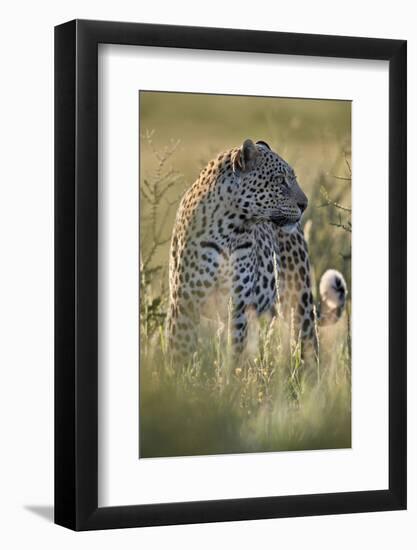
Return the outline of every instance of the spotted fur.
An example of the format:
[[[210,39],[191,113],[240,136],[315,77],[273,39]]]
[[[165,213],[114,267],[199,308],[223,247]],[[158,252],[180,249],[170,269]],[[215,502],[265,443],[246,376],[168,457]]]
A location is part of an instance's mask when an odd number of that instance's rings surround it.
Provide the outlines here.
[[[230,337],[234,351],[238,354],[245,350],[248,333],[248,319],[252,312],[259,316],[266,312],[276,310],[276,305],[285,319],[290,317],[304,345],[317,351],[316,316],[311,287],[310,265],[307,246],[299,221],[309,201],[298,184],[293,168],[264,142],[253,143],[249,138],[242,146],[222,153],[204,168],[196,181],[184,195],[178,209],[171,242],[169,278],[170,288],[170,301],[167,323],[169,347],[174,355],[188,356],[197,349],[198,326],[202,315],[210,304],[220,316],[230,311]]]

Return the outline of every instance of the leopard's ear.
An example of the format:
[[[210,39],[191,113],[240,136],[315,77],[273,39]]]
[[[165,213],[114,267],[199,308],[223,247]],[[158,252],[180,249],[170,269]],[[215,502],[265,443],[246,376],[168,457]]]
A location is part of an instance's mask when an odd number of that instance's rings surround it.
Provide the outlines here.
[[[250,170],[252,168],[254,159],[257,157],[258,151],[254,142],[250,139],[246,139],[243,143],[241,147],[237,150],[233,156],[233,169],[242,171],[242,172]]]
[[[271,148],[269,144],[264,141],[260,140],[256,142],[256,145],[261,145],[265,147],[269,150],[271,150]]]

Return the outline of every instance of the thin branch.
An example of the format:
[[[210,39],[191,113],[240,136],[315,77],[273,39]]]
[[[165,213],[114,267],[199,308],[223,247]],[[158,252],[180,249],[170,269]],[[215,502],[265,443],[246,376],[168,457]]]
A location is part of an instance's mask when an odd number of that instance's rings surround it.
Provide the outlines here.
[[[347,155],[345,150],[344,154],[345,162],[348,168],[348,170],[351,176],[352,173],[351,166],[347,158]]]
[[[337,202],[330,199],[327,190],[322,186],[320,190],[321,193],[323,197],[326,202],[321,205],[317,206],[319,207],[328,206],[333,206],[338,209],[351,213],[351,208],[346,207]]]
[[[328,175],[336,179],[344,181],[348,181],[351,182],[351,178],[349,177],[345,177],[339,176],[332,174],[330,174]]]
[[[349,221],[348,220],[347,224],[342,223],[341,217],[339,213],[339,223],[328,222],[330,223],[330,225],[344,229],[345,231],[352,232],[351,222]]]
[[[152,243],[150,247],[142,260],[142,268],[149,271],[149,266],[155,255],[159,247],[163,246],[170,241],[170,236],[164,236],[166,225],[171,208],[178,204],[178,200],[170,202],[168,196],[169,191],[176,185],[181,178],[181,174],[177,173],[173,168],[166,169],[166,164],[179,146],[180,141],[173,142],[161,152],[156,149],[153,142],[153,131],[146,130],[142,136],[147,142],[152,152],[158,163],[156,170],[152,175],[142,180],[141,191],[141,195],[149,205],[147,218],[150,235],[147,235],[146,242]],[[159,215],[160,207],[163,202],[167,205],[162,215]]]
[[[335,223],[329,222],[329,224],[335,227],[341,228],[351,233],[352,231],[352,229],[348,226],[344,224],[339,223]]]

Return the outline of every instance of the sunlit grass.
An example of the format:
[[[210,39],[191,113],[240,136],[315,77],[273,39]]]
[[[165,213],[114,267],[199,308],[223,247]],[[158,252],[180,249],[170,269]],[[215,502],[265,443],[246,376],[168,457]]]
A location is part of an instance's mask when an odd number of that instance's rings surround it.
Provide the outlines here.
[[[162,332],[141,355],[141,400],[140,404],[141,426],[140,452],[142,457],[273,451],[350,447],[350,391],[351,387],[350,364],[346,338],[346,327],[339,327],[339,334],[331,339],[331,349],[322,349],[319,367],[310,365],[306,367],[301,363],[299,343],[291,336],[287,346],[281,323],[275,319],[262,321],[258,353],[234,364],[231,355],[221,336],[205,334],[196,353],[187,366],[171,365],[165,352],[164,336]]]

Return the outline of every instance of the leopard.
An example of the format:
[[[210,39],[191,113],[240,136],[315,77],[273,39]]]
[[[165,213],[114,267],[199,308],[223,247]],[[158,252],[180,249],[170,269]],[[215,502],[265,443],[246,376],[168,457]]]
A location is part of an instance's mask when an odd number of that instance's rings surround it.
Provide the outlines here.
[[[255,141],[247,137],[241,145],[222,152],[209,162],[183,196],[178,206],[171,239],[169,263],[169,300],[166,328],[169,351],[174,360],[185,360],[198,350],[199,327],[203,318],[216,316],[218,320],[228,316],[229,338],[234,356],[241,357],[247,348],[250,320],[268,314],[292,324],[301,342],[303,357],[308,353],[318,356],[318,327],[336,323],[342,316],[346,304],[347,288],[343,275],[333,268],[325,272],[320,281],[320,302],[316,308],[313,298],[311,268],[308,248],[301,221],[308,204],[307,197],[301,188],[293,168],[264,141]]]

